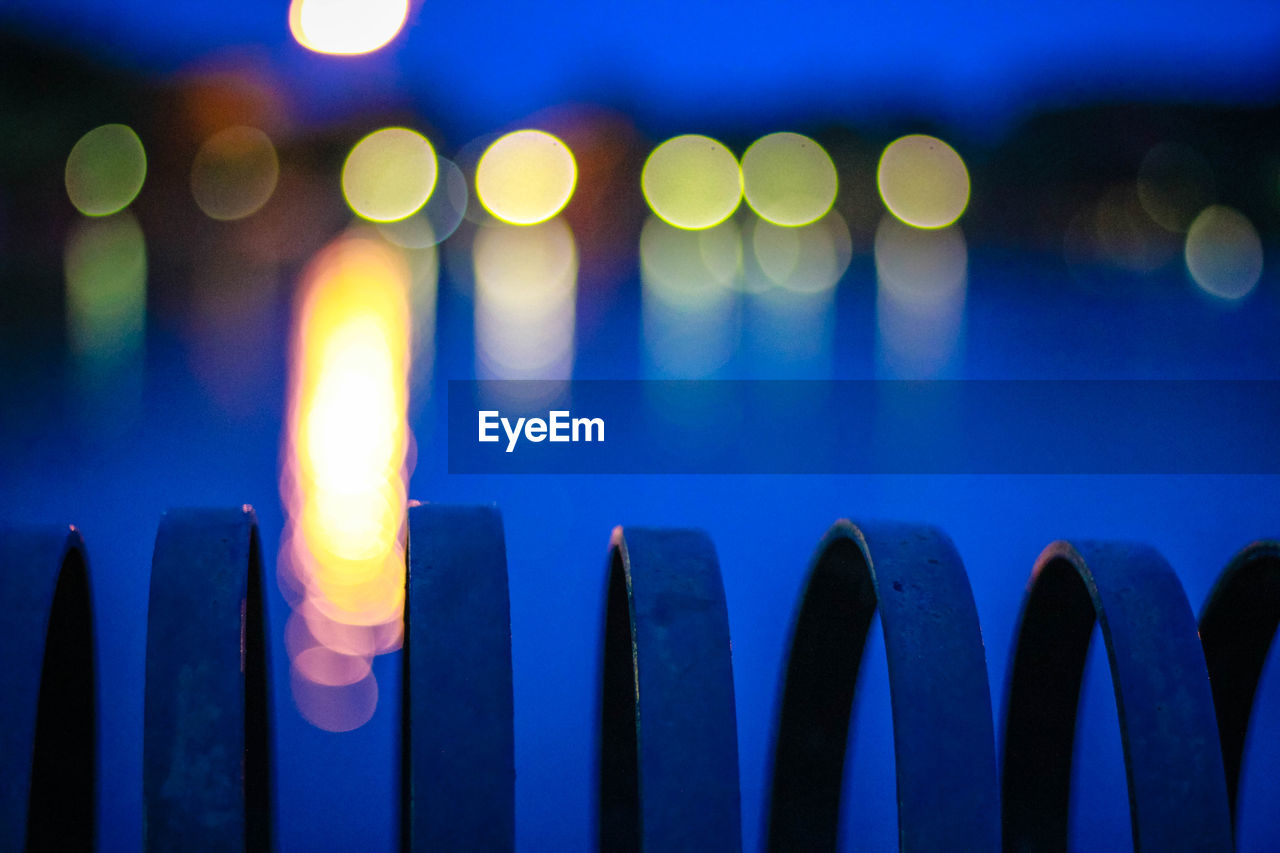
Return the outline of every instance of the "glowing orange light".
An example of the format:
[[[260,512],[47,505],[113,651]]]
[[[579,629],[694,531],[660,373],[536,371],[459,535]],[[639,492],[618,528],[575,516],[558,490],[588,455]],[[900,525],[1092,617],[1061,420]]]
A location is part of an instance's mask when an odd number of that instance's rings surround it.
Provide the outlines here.
[[[304,620],[291,647],[294,698],[305,718],[322,727],[353,727],[366,721],[378,694],[368,664],[371,656],[399,647],[404,587],[404,534],[409,437],[406,421],[410,353],[409,266],[401,253],[374,235],[345,234],[318,255],[306,271],[297,318],[292,359],[288,452],[280,485],[289,518],[280,556],[281,585],[294,600],[295,617]],[[306,707],[307,702],[336,703],[344,696],[356,696],[361,706],[350,713]],[[348,690],[317,690],[314,685]]]

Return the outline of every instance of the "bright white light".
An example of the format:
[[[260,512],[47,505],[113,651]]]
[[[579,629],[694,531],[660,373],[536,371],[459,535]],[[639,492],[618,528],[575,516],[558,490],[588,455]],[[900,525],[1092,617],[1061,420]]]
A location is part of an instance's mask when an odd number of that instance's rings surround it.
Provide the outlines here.
[[[408,17],[408,0],[292,0],[289,12],[290,29],[296,41],[308,49],[319,53],[349,55],[369,53],[383,47],[399,33]]]
[[[476,166],[476,194],[484,208],[499,220],[516,225],[533,225],[546,221],[561,211],[571,198],[577,181],[577,166],[571,151],[563,141],[545,131],[526,129],[504,135],[488,147]]]
[[[367,231],[342,235],[319,253],[306,270],[296,315],[290,376],[291,398],[285,465],[279,482],[288,517],[278,563],[280,584],[306,629],[295,621],[291,685],[300,713],[314,724],[332,732],[354,729],[368,720],[377,702],[377,685],[367,665],[370,657],[400,646],[404,584],[406,483],[412,468],[406,413],[408,361],[410,350],[409,267],[401,251]]]

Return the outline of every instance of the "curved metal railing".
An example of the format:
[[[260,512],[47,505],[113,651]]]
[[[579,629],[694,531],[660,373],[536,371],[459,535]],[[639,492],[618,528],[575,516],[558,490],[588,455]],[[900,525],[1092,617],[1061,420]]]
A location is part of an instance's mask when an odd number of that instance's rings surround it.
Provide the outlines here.
[[[835,850],[850,717],[864,648],[875,613],[881,616],[892,706],[900,850],[1065,850],[1079,691],[1093,628],[1100,625],[1117,701],[1136,851],[1230,851],[1242,756],[1257,687],[1280,617],[1280,542],[1260,541],[1241,550],[1219,577],[1197,625],[1179,580],[1155,549],[1128,542],[1054,542],[1035,561],[1020,613],[1001,718],[1002,766],[998,763],[985,653],[969,581],[957,551],[942,531],[921,525],[837,521],[818,544],[793,623],[773,746],[766,844],[771,851]],[[737,734],[728,614],[715,548],[704,532],[617,527],[608,548],[599,709],[598,844],[608,851],[738,851],[742,847]],[[161,520],[153,559],[147,641],[143,778],[145,843],[148,850],[265,850],[271,847],[270,719],[261,548],[252,508],[170,511]],[[502,520],[496,508],[414,505],[409,508],[401,733],[402,849],[513,851],[516,837],[510,606]],[[0,529],[0,655],[7,719],[0,731],[0,850],[92,848],[95,799],[93,631],[85,545],[77,531],[66,528]]]

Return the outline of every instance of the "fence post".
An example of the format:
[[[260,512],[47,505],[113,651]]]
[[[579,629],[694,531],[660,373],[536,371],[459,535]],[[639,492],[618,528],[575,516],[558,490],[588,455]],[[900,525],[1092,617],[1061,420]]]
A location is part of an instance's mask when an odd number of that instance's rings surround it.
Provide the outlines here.
[[[45,528],[0,528],[0,644],[0,697],[0,850],[92,850],[94,845],[96,794],[96,708],[93,628],[86,550],[79,531],[65,526]]]
[[[144,840],[147,851],[265,851],[271,848],[271,775],[267,668],[260,545],[254,511],[247,506],[234,509],[174,509],[161,518],[153,558],[147,630],[143,763]]]

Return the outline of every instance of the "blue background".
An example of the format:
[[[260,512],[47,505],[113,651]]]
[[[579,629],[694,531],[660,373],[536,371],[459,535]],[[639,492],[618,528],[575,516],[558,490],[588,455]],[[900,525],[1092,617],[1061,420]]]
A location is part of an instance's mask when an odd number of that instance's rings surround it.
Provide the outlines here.
[[[496,129],[537,109],[579,99],[617,105],[656,134],[727,126],[754,133],[797,121],[897,121],[910,114],[973,133],[997,135],[1023,115],[1057,104],[1132,100],[1275,104],[1280,86],[1280,7],[1271,2],[1021,4],[740,4],[436,3],[414,8],[411,27],[388,50],[364,59],[309,56],[288,39],[283,5],[248,2],[20,2],[0,10],[3,27],[157,78],[224,50],[263,58],[310,122],[321,123],[396,107],[414,110],[460,138]],[[939,525],[952,536],[968,567],[983,628],[997,714],[1013,626],[1024,583],[1040,548],[1058,537],[1116,537],[1150,542],[1171,560],[1196,610],[1228,557],[1253,538],[1280,535],[1280,477],[1261,476],[449,476],[441,431],[444,380],[473,376],[472,304],[465,284],[446,275],[442,282],[435,376],[414,389],[419,458],[409,494],[429,501],[498,503],[505,516],[510,564],[515,688],[518,841],[521,851],[583,850],[590,845],[595,692],[607,541],[614,524],[695,526],[710,531],[722,562],[733,642],[746,848],[757,849],[778,680],[789,624],[811,548],[838,517],[914,519]],[[257,402],[246,411],[227,412],[197,377],[188,343],[174,327],[149,328],[141,417],[122,428],[106,405],[76,388],[62,362],[31,358],[4,365],[0,380],[0,515],[10,520],[78,523],[90,545],[101,673],[101,849],[136,850],[140,844],[142,679],[148,567],[157,518],[167,506],[252,503],[260,515],[269,560],[283,524],[277,482],[285,394],[287,298],[267,307],[271,336],[247,358]],[[1261,284],[1241,305],[1224,306],[1196,291],[1177,267],[1141,289],[1096,290],[1079,286],[1056,255],[1029,255],[972,245],[964,334],[953,378],[1280,378],[1274,246]],[[273,592],[268,613],[274,644],[279,849],[388,851],[395,847],[398,654],[377,659],[381,701],[372,722],[355,733],[332,735],[306,725],[291,705],[281,633],[288,608]],[[1115,708],[1096,643],[1085,690],[1075,805],[1075,850],[1124,849],[1129,837]],[[894,850],[896,830],[887,689],[878,641],[867,654],[848,775],[845,833],[848,849]],[[781,368],[767,351],[741,350],[719,377],[876,378],[874,274],[869,255],[860,252],[839,288],[831,344],[818,359]],[[1280,836],[1280,781],[1267,771],[1280,759],[1280,675],[1267,672],[1244,787],[1243,849],[1268,850]],[[575,373],[595,379],[645,376],[633,257],[618,300],[578,336]]]
[[[1268,476],[447,476],[441,422],[445,380],[471,371],[470,300],[448,283],[442,289],[438,364],[434,389],[417,388],[423,407],[413,423],[420,451],[410,495],[439,502],[496,502],[504,513],[510,562],[516,721],[517,821],[521,851],[584,850],[591,842],[594,708],[607,541],[614,524],[695,526],[710,531],[722,562],[733,640],[746,844],[756,850],[780,668],[791,614],[811,550],[829,523],[840,517],[916,520],[939,525],[954,539],[970,573],[982,625],[997,710],[1016,611],[1033,561],[1043,546],[1059,537],[1114,537],[1150,542],[1171,561],[1197,611],[1220,568],[1247,541],[1279,533],[1280,478]],[[267,387],[263,414],[239,421],[218,408],[186,366],[179,342],[152,334],[146,402],[138,428],[117,438],[49,371],[23,388],[21,426],[6,429],[0,507],[7,518],[31,521],[75,520],[90,544],[102,675],[103,848],[133,851],[139,844],[140,753],[147,572],[157,517],[169,505],[252,503],[258,510],[267,544],[278,540],[277,452],[283,414],[283,381]],[[1144,303],[1117,300],[1086,322],[1068,322],[1020,293],[1022,271],[974,254],[963,373],[989,377],[1170,376],[1212,378],[1275,376],[1280,358],[1271,344],[1277,281],[1269,274],[1251,301],[1226,315],[1178,276],[1166,281],[1176,320],[1204,328],[1199,342],[1160,333],[1140,334]],[[279,841],[282,850],[390,850],[394,848],[398,654],[376,659],[382,699],[371,723],[354,733],[334,735],[309,727],[292,707],[280,634],[288,609],[277,593],[268,608],[275,653]],[[1084,696],[1074,850],[1123,849],[1129,843],[1122,759],[1105,662],[1094,650]],[[895,818],[887,687],[877,639],[868,653],[855,726],[845,833],[865,837],[865,849],[894,850]],[[1269,769],[1280,756],[1280,682],[1270,666],[1264,684],[1244,788],[1243,849],[1267,850],[1280,831],[1272,804],[1280,791]],[[874,283],[867,270],[855,267],[843,282],[831,366],[811,373],[870,379],[875,373],[868,326],[875,320],[860,304]],[[609,333],[580,341],[579,362],[624,376],[638,372],[640,353],[635,314],[619,308]],[[1070,369],[1051,350],[1019,349],[1006,353],[982,318],[992,299],[1002,304],[1001,321],[1071,336]],[[256,369],[282,377],[283,351],[264,346]],[[1070,293],[1070,279],[1046,260],[1041,271]],[[1129,342],[1121,355],[1094,344],[1119,334]],[[730,365],[724,375],[752,375],[752,364]]]
[[[319,118],[369,111],[374,104],[415,106],[443,127],[467,136],[488,132],[550,105],[583,100],[617,106],[657,133],[793,119],[877,119],[923,115],[987,134],[1045,106],[1115,100],[1272,104],[1280,81],[1280,8],[1267,0],[1192,0],[1031,4],[1009,0],[957,5],[939,0],[871,3],[824,0],[721,2],[598,3],[587,0],[412,2],[408,26],[386,49],[367,57],[337,58],[313,55],[294,43],[286,27],[288,3],[138,0],[92,3],[81,0],[10,0],[0,12],[10,29],[51,39],[89,55],[148,71],[172,72],[223,52],[265,63],[278,73],[304,113]]]

